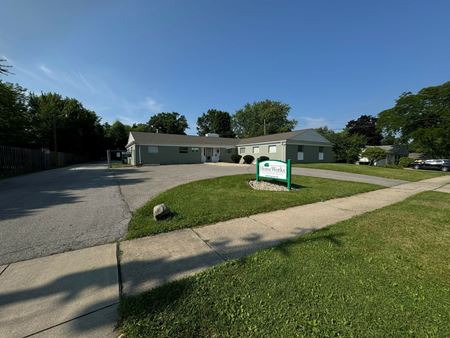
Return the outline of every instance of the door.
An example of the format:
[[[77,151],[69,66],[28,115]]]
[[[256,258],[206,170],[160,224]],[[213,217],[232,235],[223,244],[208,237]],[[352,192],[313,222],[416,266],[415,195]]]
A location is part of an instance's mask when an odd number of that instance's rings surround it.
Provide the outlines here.
[[[207,162],[211,162],[212,160],[213,153],[213,149],[211,148],[204,148],[204,154],[206,163]]]

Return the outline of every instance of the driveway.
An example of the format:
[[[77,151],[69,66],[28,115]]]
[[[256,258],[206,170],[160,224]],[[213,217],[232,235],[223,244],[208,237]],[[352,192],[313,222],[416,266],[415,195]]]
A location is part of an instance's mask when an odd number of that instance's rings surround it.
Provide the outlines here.
[[[157,194],[177,185],[196,180],[235,174],[254,173],[254,166],[224,164],[201,164],[134,167],[111,170],[100,164],[86,164],[36,173],[17,177],[0,181],[0,265],[13,262],[116,241],[122,237],[126,232],[131,213]],[[301,169],[295,168],[292,173],[297,174],[372,183],[388,186],[396,185],[403,182],[368,176],[312,169]]]

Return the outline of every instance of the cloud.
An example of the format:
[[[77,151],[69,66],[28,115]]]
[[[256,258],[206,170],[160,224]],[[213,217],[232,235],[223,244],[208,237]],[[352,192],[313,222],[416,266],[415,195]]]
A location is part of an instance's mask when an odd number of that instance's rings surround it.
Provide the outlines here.
[[[154,99],[150,97],[146,97],[143,104],[143,107],[153,113],[157,113],[161,112],[163,105]]]
[[[301,127],[304,128],[317,128],[325,126],[329,126],[331,124],[324,118],[320,117],[316,118],[310,117],[300,117],[299,119]]]
[[[46,75],[51,78],[54,78],[54,72],[45,65],[43,64],[39,66],[39,69]]]

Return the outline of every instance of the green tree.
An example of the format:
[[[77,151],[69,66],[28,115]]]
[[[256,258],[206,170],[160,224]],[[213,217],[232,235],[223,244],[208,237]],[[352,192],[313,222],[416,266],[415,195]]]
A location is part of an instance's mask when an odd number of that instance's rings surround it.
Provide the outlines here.
[[[370,148],[366,148],[362,153],[363,156],[368,158],[367,159],[370,161],[370,165],[372,165],[376,162],[385,158],[386,158],[386,151],[379,147],[368,147]]]
[[[401,141],[410,144],[410,149],[421,152],[425,152],[434,157],[448,157],[450,153],[450,81],[438,86],[428,87],[421,90],[416,94],[410,92],[404,93],[398,98],[394,107],[380,113],[378,123],[380,128],[385,134],[398,135]]]
[[[26,90],[20,86],[0,81],[0,145],[23,146],[27,146],[29,143],[32,135],[31,130],[31,121],[27,110],[28,98],[26,94]]]
[[[349,134],[347,130],[339,132],[335,132],[326,127],[317,128],[316,130],[331,142],[333,146],[333,150],[335,157],[336,162],[340,162],[353,163],[357,161],[362,149],[366,146],[367,142],[366,138],[359,134]]]
[[[244,107],[236,112],[233,118],[233,129],[236,135],[242,138],[260,136],[266,134],[271,134],[292,131],[298,122],[294,119],[288,119],[288,114],[290,110],[290,105],[278,101],[264,100],[266,101],[255,102],[252,104],[247,103]]]
[[[147,132],[149,131],[149,127],[148,124],[144,123],[134,123],[131,127],[131,131],[143,132]]]
[[[234,134],[232,130],[231,115],[227,112],[214,109],[209,109],[206,113],[202,114],[197,120],[197,127],[198,135],[203,136],[209,133],[216,133],[223,137],[234,137]]]
[[[185,131],[188,127],[187,121],[184,115],[180,115],[179,113],[175,112],[162,112],[151,117],[148,123],[149,131],[156,133],[156,132],[170,134],[180,134],[185,135]]]
[[[0,59],[0,75],[4,75],[11,74],[11,71],[10,73],[9,68],[11,68],[11,66],[7,64],[6,63],[7,60],[5,59]]]
[[[110,149],[124,149],[126,144],[127,144],[129,131],[130,131],[130,127],[126,125],[125,125],[119,121],[115,121],[108,129],[105,135],[107,138]]]
[[[346,128],[349,134],[353,135],[358,134],[366,137],[368,145],[380,145],[382,138],[381,132],[377,128],[377,118],[372,116],[366,115],[361,115],[358,119],[352,120],[347,123]]]

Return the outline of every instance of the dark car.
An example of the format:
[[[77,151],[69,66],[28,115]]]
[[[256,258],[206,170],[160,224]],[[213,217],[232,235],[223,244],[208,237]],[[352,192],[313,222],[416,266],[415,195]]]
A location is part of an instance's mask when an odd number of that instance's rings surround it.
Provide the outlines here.
[[[429,159],[431,160],[427,160],[421,161],[423,160],[415,161],[413,164],[413,168],[416,169],[423,169],[440,170],[446,172],[448,172],[450,168],[450,160],[448,159]]]

